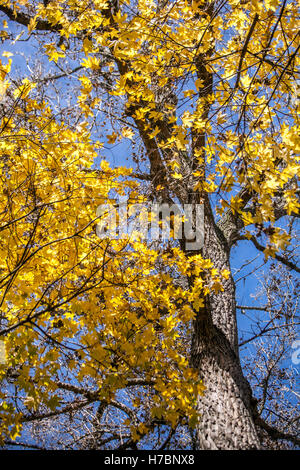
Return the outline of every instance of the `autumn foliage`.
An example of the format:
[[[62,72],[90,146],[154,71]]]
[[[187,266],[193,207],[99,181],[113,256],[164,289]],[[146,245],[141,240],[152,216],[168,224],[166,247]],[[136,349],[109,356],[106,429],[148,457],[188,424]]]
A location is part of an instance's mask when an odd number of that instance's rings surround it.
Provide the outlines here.
[[[1,185],[0,214],[1,337],[5,342],[6,362],[0,366],[1,387],[0,396],[0,432],[2,444],[20,435],[23,423],[40,416],[62,415],[73,403],[74,411],[97,402],[125,411],[120,423],[134,444],[163,423],[173,429],[180,425],[194,426],[200,417],[195,405],[198,397],[205,393],[205,378],[200,378],[189,357],[193,323],[209,296],[221,294],[231,274],[229,270],[217,267],[203,252],[187,252],[179,243],[155,244],[137,237],[103,238],[97,236],[97,207],[126,195],[130,204],[152,200],[203,203],[209,196],[216,222],[229,214],[240,223],[230,242],[248,239],[268,258],[283,259],[282,252],[292,241],[289,233],[276,223],[281,215],[298,216],[299,198],[296,175],[299,170],[299,128],[296,85],[299,78],[299,27],[297,2],[228,0],[224,2],[188,1],[165,2],[150,0],[110,2],[100,0],[38,2],[24,0],[15,2],[0,1],[3,23],[1,34],[3,49],[0,65],[0,88],[2,112],[0,123],[0,157]],[[34,42],[45,70],[57,66],[56,74],[17,76],[13,39],[18,44],[21,29]],[[129,148],[133,157],[119,165],[109,163],[106,148],[117,144]],[[52,100],[46,88],[60,78],[63,85]],[[64,397],[77,390],[83,399],[77,403]],[[73,88],[68,102],[63,91],[69,81]],[[12,383],[18,392],[14,397],[10,390]],[[130,410],[134,410],[137,419],[131,419]],[[264,242],[257,242],[258,231]]]

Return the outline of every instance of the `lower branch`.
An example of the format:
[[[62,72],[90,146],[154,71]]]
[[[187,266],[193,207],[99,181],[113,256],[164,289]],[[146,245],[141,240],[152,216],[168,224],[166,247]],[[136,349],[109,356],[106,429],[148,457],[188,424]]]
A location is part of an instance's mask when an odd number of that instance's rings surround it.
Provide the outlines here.
[[[285,440],[289,441],[298,446],[300,445],[300,438],[292,434],[286,433],[283,432],[265,422],[261,417],[257,416],[255,420],[255,424],[267,432],[271,439],[276,440]]]
[[[274,256],[275,259],[285,265],[291,269],[296,271],[296,272],[300,273],[300,269],[296,264],[289,260],[275,253]],[[250,240],[256,248],[260,251],[264,253],[266,249],[267,248],[260,244],[254,236],[253,235],[250,239]],[[243,239],[248,240],[248,238],[244,237],[243,238]]]

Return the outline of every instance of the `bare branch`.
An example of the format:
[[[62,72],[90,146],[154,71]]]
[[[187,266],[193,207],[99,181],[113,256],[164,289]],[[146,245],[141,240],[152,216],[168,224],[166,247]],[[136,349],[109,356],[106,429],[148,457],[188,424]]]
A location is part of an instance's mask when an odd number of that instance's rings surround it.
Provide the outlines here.
[[[266,431],[271,438],[275,440],[287,440],[298,446],[300,445],[300,438],[294,435],[287,433],[285,433],[272,426],[265,422],[262,418],[258,416],[256,419],[256,424]]]

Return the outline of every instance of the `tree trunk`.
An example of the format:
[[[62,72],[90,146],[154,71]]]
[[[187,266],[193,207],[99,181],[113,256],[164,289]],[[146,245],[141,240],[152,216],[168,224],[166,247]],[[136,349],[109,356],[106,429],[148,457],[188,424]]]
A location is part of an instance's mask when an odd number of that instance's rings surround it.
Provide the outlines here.
[[[196,429],[197,445],[198,449],[259,449],[259,441],[253,419],[253,405],[251,389],[242,372],[239,359],[238,351],[235,300],[235,286],[232,276],[223,282],[224,291],[217,294],[212,294],[205,299],[205,306],[198,313],[194,323],[194,331],[191,352],[191,364],[197,368],[206,388],[205,395],[198,397],[199,422]],[[221,270],[226,269],[230,270],[228,244],[222,232],[215,224],[208,199],[206,197],[205,206],[205,226],[203,256],[212,260],[215,267]]]

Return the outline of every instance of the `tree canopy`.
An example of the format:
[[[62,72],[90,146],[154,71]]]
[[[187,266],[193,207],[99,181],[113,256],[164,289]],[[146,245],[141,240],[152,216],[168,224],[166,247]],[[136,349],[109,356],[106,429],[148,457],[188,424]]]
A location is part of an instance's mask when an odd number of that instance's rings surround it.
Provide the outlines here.
[[[233,275],[229,260],[232,247],[244,258],[240,243],[246,241],[265,257],[299,274],[293,231],[300,207],[297,175],[299,171],[299,2],[274,0],[236,1],[95,0],[21,1],[1,1],[0,119],[1,200],[0,257],[1,294],[0,335],[5,342],[6,358],[0,366],[0,437],[2,445],[17,438],[26,424],[53,419],[73,418],[86,423],[87,433],[68,430],[74,448],[92,439],[90,446],[135,448],[155,432],[158,446],[168,445],[176,429],[194,429],[202,418],[197,403],[211,390],[205,372],[201,372],[197,334],[211,343],[224,340],[225,357],[238,356]],[[99,237],[97,207],[115,202],[126,196],[130,213],[139,203],[204,204],[204,246],[197,250],[187,249],[186,240],[159,242],[128,234],[118,238]],[[273,435],[275,430],[261,421],[263,429]],[[242,401],[254,403],[247,390]],[[239,375],[238,364],[231,368]],[[181,440],[188,439],[182,430]]]

